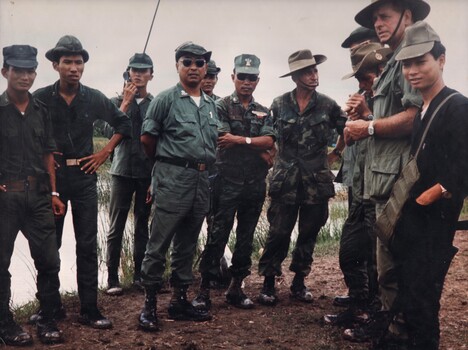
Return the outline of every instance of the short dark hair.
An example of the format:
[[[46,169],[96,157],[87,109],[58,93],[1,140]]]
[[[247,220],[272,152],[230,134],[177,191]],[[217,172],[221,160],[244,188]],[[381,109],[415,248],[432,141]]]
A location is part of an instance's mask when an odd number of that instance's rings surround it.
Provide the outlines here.
[[[429,53],[436,59],[437,59],[443,54],[445,54],[446,50],[445,46],[440,42],[437,41],[435,42],[433,47]]]

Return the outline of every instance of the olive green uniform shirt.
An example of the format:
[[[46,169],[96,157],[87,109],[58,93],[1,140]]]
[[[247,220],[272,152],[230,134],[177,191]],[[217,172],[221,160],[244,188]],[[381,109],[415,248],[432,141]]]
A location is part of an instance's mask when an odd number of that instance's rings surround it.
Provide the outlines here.
[[[399,175],[402,168],[406,163],[409,157],[410,135],[408,137],[398,138],[383,138],[376,136],[370,137],[368,145],[369,149],[367,155],[364,177],[364,200],[368,199],[382,203],[388,199],[394,183]],[[422,104],[422,99],[418,91],[412,88],[402,74],[402,61],[395,61],[395,57],[401,49],[401,43],[388,62],[379,78],[374,85],[374,91],[373,113],[376,120],[389,117],[404,111],[410,107],[420,107]]]

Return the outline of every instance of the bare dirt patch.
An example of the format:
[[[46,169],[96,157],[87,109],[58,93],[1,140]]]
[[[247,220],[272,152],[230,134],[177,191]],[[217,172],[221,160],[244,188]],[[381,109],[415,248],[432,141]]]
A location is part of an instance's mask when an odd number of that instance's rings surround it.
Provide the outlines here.
[[[289,299],[289,286],[293,276],[286,268],[278,286],[280,301],[276,307],[266,307],[258,305],[252,310],[239,310],[225,303],[223,291],[213,291],[213,321],[200,323],[186,322],[175,322],[168,319],[166,311],[170,297],[170,293],[160,294],[158,302],[158,314],[163,329],[156,333],[145,333],[137,328],[137,317],[143,303],[144,295],[140,292],[128,290],[123,297],[100,296],[100,304],[104,314],[113,320],[115,328],[105,331],[96,330],[80,325],[77,321],[78,303],[73,299],[67,303],[68,318],[60,323],[66,339],[65,343],[52,346],[44,346],[35,338],[34,349],[177,349],[191,350],[212,349],[272,349],[279,350],[302,349],[367,349],[368,344],[354,344],[341,340],[341,329],[322,325],[321,319],[324,314],[341,310],[331,305],[333,297],[346,291],[338,265],[338,256],[323,256],[315,259],[312,272],[307,281],[315,296],[314,304],[303,304]],[[468,282],[468,231],[457,232],[455,244],[460,250],[456,256],[448,274],[442,299],[441,319],[441,349],[468,349]],[[255,273],[246,280],[246,293],[255,298],[263,280]],[[29,331],[34,332],[34,326],[25,326]],[[190,297],[194,297],[194,291],[190,290]]]

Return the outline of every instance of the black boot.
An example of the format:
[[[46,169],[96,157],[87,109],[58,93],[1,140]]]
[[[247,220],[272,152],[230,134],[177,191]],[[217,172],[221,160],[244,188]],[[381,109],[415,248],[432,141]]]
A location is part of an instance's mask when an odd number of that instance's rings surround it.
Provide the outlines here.
[[[269,306],[273,306],[277,303],[278,299],[276,295],[275,286],[275,276],[265,276],[263,286],[259,294],[258,298],[258,302],[261,304]]]
[[[242,284],[243,278],[232,277],[229,287],[226,293],[226,299],[227,303],[239,308],[244,309],[251,309],[255,306],[251,299],[246,296],[242,288]]]
[[[33,340],[31,335],[22,329],[14,320],[12,315],[9,310],[4,312],[0,312],[0,343],[3,343],[7,345],[18,346],[24,346],[32,344]]]
[[[160,330],[156,312],[157,310],[157,287],[145,287],[145,302],[144,307],[139,317],[139,326],[145,331],[154,332]]]
[[[174,287],[173,292],[168,310],[168,314],[170,319],[179,320],[202,321],[206,321],[211,320],[212,317],[208,310],[195,308],[191,303],[187,301],[186,287]]]
[[[195,308],[200,309],[207,311],[210,310],[211,306],[210,291],[210,280],[207,278],[203,278],[203,276],[200,285],[200,289],[198,295],[192,300],[192,304]]]
[[[313,302],[313,298],[312,294],[309,289],[305,286],[304,281],[304,275],[297,273],[296,274],[291,285],[290,289],[291,293],[290,292],[290,297],[294,299],[302,302],[309,303]]]

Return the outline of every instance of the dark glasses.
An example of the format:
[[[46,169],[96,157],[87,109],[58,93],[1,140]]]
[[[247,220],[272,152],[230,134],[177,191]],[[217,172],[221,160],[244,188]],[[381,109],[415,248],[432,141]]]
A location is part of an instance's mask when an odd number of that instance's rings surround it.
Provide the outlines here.
[[[183,58],[185,59],[181,59],[182,64],[186,67],[190,67],[194,62],[196,66],[198,68],[199,68],[203,67],[206,63],[207,62],[203,59]]]
[[[258,75],[242,73],[238,73],[236,76],[238,80],[244,81],[247,80],[251,82],[256,82],[258,79]]]

